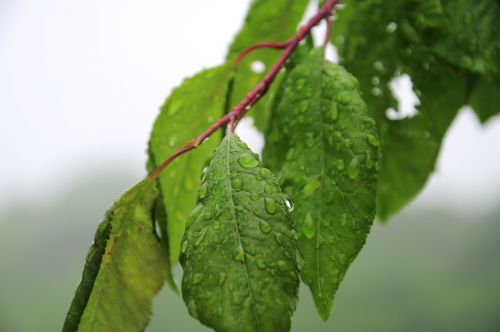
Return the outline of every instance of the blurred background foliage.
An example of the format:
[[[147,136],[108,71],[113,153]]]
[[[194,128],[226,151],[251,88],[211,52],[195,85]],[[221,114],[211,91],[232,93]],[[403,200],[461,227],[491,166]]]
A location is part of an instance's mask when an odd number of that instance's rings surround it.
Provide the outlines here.
[[[468,331],[485,332],[498,331],[500,327],[500,316],[497,311],[500,306],[500,209],[486,216],[477,211],[477,218],[465,217],[448,210],[411,206],[385,226],[375,224],[366,246],[348,273],[337,296],[332,318],[326,322],[321,321],[315,311],[310,294],[305,287],[301,287],[300,301],[293,322],[293,331],[329,331],[369,332],[431,331],[452,332]],[[81,274],[81,267],[99,219],[115,197],[137,179],[132,174],[102,171],[96,174],[83,174],[51,203],[43,206],[20,202],[5,210],[0,219],[0,331],[12,332],[60,330],[68,307]],[[180,297],[164,287],[155,304],[152,322],[146,331],[208,331],[204,327],[190,317]]]

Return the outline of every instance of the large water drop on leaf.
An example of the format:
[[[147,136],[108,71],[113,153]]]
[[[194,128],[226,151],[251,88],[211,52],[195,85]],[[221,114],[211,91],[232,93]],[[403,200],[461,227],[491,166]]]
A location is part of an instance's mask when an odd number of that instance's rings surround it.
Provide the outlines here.
[[[247,153],[246,154],[242,154],[239,158],[238,161],[241,166],[245,168],[251,168],[255,167],[260,164],[253,154]]]

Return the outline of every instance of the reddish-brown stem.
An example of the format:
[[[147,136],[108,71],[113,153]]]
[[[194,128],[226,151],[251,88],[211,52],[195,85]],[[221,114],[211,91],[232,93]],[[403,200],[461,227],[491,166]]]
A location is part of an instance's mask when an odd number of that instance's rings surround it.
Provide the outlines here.
[[[189,151],[194,149],[216,131],[226,125],[228,133],[233,133],[238,122],[249,110],[254,105],[258,102],[267,91],[269,87],[301,41],[310,33],[312,29],[324,19],[328,20],[327,24],[331,25],[329,21],[334,7],[338,2],[338,0],[327,0],[317,13],[303,26],[298,31],[295,36],[285,43],[261,43],[248,48],[239,55],[240,60],[249,53],[258,48],[267,47],[271,44],[280,48],[285,45],[284,51],[268,73],[264,77],[260,83],[236,106],[227,114],[221,118],[206,131],[184,146],[177,150],[149,175],[149,179],[153,180],[173,161],[178,157]]]
[[[285,49],[288,45],[291,42],[289,41],[283,43],[269,42],[258,43],[251,46],[242,51],[239,55],[235,58],[234,63],[235,66],[239,64],[245,57],[251,53],[256,50],[265,48],[276,49]]]

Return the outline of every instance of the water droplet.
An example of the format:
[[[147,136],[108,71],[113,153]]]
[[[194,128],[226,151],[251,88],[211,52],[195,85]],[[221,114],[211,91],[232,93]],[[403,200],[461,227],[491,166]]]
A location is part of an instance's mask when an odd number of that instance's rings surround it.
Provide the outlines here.
[[[348,172],[347,170],[348,176],[352,179],[356,179],[358,176],[360,172],[359,159],[356,157],[354,157],[351,161],[348,167]]]
[[[264,190],[265,193],[269,195],[273,194],[274,192],[274,187],[268,184],[266,184]]]
[[[294,209],[294,205],[293,201],[290,196],[286,195],[285,195],[284,199],[286,207],[287,207],[288,212],[292,212]]]
[[[278,245],[282,245],[282,237],[281,233],[275,233],[275,239]]]
[[[198,234],[198,236],[195,242],[195,246],[198,247],[203,241],[206,234],[208,230],[208,228],[203,228]]]
[[[219,286],[222,286],[224,283],[226,279],[226,273],[224,272],[220,272],[219,277]]]
[[[276,213],[277,209],[276,205],[273,199],[269,198],[265,198],[265,207],[266,211],[270,214],[272,214]]]
[[[198,191],[198,195],[199,199],[204,199],[206,197],[208,188],[207,189],[207,184],[205,183],[203,183],[200,187]]]
[[[215,221],[212,226],[214,230],[216,230],[220,228],[220,223],[219,221]]]
[[[272,175],[272,173],[269,169],[265,168],[262,168],[260,171],[260,173],[261,175],[266,177]]]
[[[260,269],[264,269],[266,266],[263,260],[261,259],[257,259],[255,262],[256,266]]]
[[[282,271],[284,271],[288,270],[288,268],[286,262],[282,260],[278,260],[277,264],[278,268]]]
[[[397,29],[397,23],[393,22],[390,22],[386,27],[386,31],[389,33],[394,33]]]
[[[338,118],[338,111],[337,104],[335,103],[331,103],[330,109],[329,111],[329,115],[331,120],[336,121]]]
[[[254,156],[253,154],[245,153],[240,156],[238,161],[241,166],[245,168],[252,168],[258,166],[259,162],[258,161]]]
[[[258,200],[260,197],[260,195],[256,193],[252,193],[250,196],[250,199],[254,201]]]
[[[385,68],[382,62],[380,61],[375,61],[374,63],[374,67],[377,71],[382,72],[386,71],[385,70]]]
[[[312,194],[320,187],[321,183],[317,177],[316,177],[312,179],[303,187],[303,193],[306,195],[310,195]]]
[[[169,141],[169,146],[172,147],[176,144],[176,138],[171,138]]]
[[[367,139],[369,144],[373,146],[374,147],[379,147],[380,145],[380,141],[373,135],[368,135]]]
[[[308,109],[308,103],[307,101],[303,101],[300,103],[299,110],[299,111],[303,113],[307,111]]]
[[[261,220],[259,224],[259,227],[261,231],[265,234],[267,234],[271,232],[272,228],[268,223],[262,220]]]
[[[258,74],[263,73],[266,67],[265,64],[261,61],[253,61],[251,64],[251,68],[252,72]]]
[[[380,79],[376,76],[373,76],[371,80],[372,84],[374,85],[378,85],[380,83]]]
[[[201,282],[203,279],[203,274],[199,273],[195,274],[194,274],[192,278],[192,284],[195,285],[201,283]]]
[[[307,148],[311,148],[313,147],[315,143],[315,139],[312,137],[307,137],[305,141],[305,144]]]
[[[371,154],[367,151],[366,156],[365,163],[365,167],[366,165],[367,169],[372,169],[374,167],[375,163],[373,159],[372,158]]]
[[[296,255],[295,260],[296,258],[296,263],[298,270],[302,270],[302,269],[304,265],[304,260],[301,254],[299,253],[301,252],[296,251]]]
[[[371,91],[374,96],[380,96],[382,94],[382,90],[380,88],[376,87],[373,87]]]
[[[344,215],[343,213],[340,219],[340,225],[342,226],[346,226],[347,222],[347,214],[344,213]]]
[[[184,240],[181,245],[181,252],[184,253],[186,252],[188,244],[187,240]]]
[[[232,181],[232,188],[237,191],[241,190],[242,188],[243,183],[241,179],[237,178]]]
[[[345,167],[344,161],[341,159],[337,161],[337,165],[336,166],[339,171],[342,171]]]
[[[316,228],[315,227],[312,217],[310,213],[307,213],[306,217],[305,218],[304,223],[302,227],[302,233],[307,237],[305,238],[311,239],[314,237]]]
[[[239,247],[233,251],[233,257],[236,261],[240,262],[244,262],[244,251],[242,247],[241,246],[237,246]]]

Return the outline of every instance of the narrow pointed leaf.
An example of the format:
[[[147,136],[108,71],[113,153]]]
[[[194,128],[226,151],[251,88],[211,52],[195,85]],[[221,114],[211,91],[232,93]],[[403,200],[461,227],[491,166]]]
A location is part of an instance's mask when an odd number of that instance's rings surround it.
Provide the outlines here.
[[[76,331],[80,322],[81,317],[85,309],[93,288],[94,283],[96,279],[105,250],[111,227],[111,221],[113,217],[113,210],[109,210],[104,219],[99,225],[94,238],[94,241],[87,254],[84,269],[82,274],[82,278],[78,286],[68,312],[63,328],[64,332]]]
[[[163,249],[153,230],[152,212],[158,193],[153,182],[144,180],[132,188],[116,202],[98,229],[94,243],[90,249],[81,283],[78,288],[62,331],[143,331],[150,319],[153,298],[161,288],[165,279],[167,268],[167,259]]]
[[[184,271],[182,285],[183,297],[191,315],[217,331],[289,331],[290,320],[295,308],[299,283],[297,261],[300,262],[291,222],[283,196],[275,179],[269,170],[262,167],[258,159],[235,134],[227,135],[216,151],[199,190],[198,202],[189,219],[182,247],[181,261]]]
[[[359,94],[356,79],[341,67],[324,61],[322,50],[315,50],[292,71],[282,87],[284,91],[281,102],[274,111],[271,127],[276,135],[267,136],[264,156],[280,174],[280,181],[285,192],[289,193],[296,205],[292,214],[299,236],[299,247],[304,256],[304,267],[301,273],[302,279],[310,288],[320,315],[324,320],[329,317],[335,293],[349,266],[364,244],[372,224],[375,212],[377,169],[379,162],[379,144],[374,122],[367,114],[366,106]]]
[[[203,71],[191,78],[185,80],[182,85],[174,90],[163,107],[154,125],[149,144],[149,157],[148,168],[150,172],[158,166],[176,150],[203,132],[219,118],[223,115],[228,85],[232,72],[225,66],[215,68]],[[160,226],[167,229],[169,246],[170,260],[174,265],[178,260],[180,244],[185,226],[185,222],[195,202],[196,196],[196,189],[200,184],[199,173],[220,141],[220,133],[214,133],[207,142],[200,146],[197,150],[174,161],[160,176],[158,180],[166,216]]]
[[[303,16],[309,0],[253,0],[243,26],[236,36],[230,47],[227,57],[228,60],[231,60],[247,47],[260,42],[284,42],[294,35]],[[236,77],[232,99],[233,105],[243,99],[247,93],[259,83],[268,69],[274,64],[279,55],[279,51],[273,50],[259,50],[248,56],[240,63]],[[269,119],[271,99],[274,94],[276,85],[272,85],[271,89],[255,107],[255,110],[248,115],[253,116],[256,127],[264,133]],[[252,69],[252,63],[262,63],[264,72],[254,72]]]

